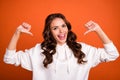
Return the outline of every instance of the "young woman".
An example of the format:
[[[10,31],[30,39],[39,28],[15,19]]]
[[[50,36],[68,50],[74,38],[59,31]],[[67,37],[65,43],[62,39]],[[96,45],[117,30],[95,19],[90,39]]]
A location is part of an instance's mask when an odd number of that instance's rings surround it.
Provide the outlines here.
[[[71,25],[66,19],[64,15],[59,13],[53,13],[55,14],[51,14],[46,18],[45,23],[45,28],[44,26],[43,36],[44,40],[42,43],[36,44],[36,46],[30,49],[24,51],[17,51],[16,53],[16,46],[21,33],[26,33],[32,35],[32,34],[30,31],[31,27],[29,24],[25,23],[24,23],[18,27],[11,40],[6,50],[6,52],[4,58],[4,62],[8,64],[13,64],[17,66],[21,65],[22,67],[28,70],[33,71],[33,80],[88,80],[88,77],[90,69],[95,66],[102,62],[112,61],[118,58],[119,54],[115,46],[111,40],[110,40],[97,23],[90,21],[87,23],[85,25],[88,30],[84,33],[86,34],[94,30],[103,43],[104,47],[102,48],[97,48],[90,45],[86,44],[82,42],[76,42],[76,36],[71,30]]]

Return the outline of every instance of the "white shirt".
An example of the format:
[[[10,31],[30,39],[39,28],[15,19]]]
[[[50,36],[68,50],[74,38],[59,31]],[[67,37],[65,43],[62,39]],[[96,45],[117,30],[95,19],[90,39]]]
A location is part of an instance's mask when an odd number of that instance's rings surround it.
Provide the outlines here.
[[[48,64],[48,68],[45,68],[43,65],[43,61],[45,57],[42,53],[44,51],[41,48],[41,44],[38,44],[34,47],[28,50],[22,51],[10,50],[6,49],[6,52],[4,56],[4,62],[9,64],[13,64],[17,66],[20,65],[21,65],[21,67],[31,71],[33,71],[33,80],[88,80],[88,77],[90,69],[95,66],[102,62],[111,61],[116,60],[119,55],[119,54],[116,48],[113,43],[105,44],[104,43],[104,48],[97,48],[86,44],[81,42],[80,44],[82,45],[82,50],[85,54],[87,56],[83,59],[87,61],[87,63],[82,64],[78,64],[77,62],[77,58],[75,58],[72,51],[67,45],[68,44],[61,45],[63,46],[57,45],[56,50],[55,56],[54,54],[53,57],[53,62],[50,64]]]

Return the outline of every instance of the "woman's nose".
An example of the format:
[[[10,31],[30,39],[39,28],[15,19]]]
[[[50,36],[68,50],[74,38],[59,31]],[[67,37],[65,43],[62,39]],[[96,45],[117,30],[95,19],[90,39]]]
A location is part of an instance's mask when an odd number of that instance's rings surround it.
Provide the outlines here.
[[[62,29],[64,28],[61,28],[59,30],[61,34],[64,30]]]

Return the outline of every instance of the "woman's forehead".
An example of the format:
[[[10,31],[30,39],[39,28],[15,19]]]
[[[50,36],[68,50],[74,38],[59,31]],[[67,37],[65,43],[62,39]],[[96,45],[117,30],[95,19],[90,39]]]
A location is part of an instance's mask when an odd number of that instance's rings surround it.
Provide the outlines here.
[[[65,24],[64,20],[61,18],[56,18],[51,22],[51,26],[55,26],[63,24]]]

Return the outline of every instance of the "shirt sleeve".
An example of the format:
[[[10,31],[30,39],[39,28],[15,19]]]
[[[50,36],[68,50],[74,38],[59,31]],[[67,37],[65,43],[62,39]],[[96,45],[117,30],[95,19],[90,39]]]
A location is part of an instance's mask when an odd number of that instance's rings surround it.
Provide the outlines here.
[[[4,62],[8,64],[12,64],[16,66],[22,65],[20,66],[28,70],[32,71],[32,66],[31,59],[31,55],[34,51],[34,48],[32,48],[28,50],[26,49],[25,51],[21,51],[21,50],[16,52],[16,50],[10,50],[6,49],[6,52],[4,56]]]
[[[119,57],[119,53],[117,49],[113,43],[112,42],[110,43],[102,45],[105,47],[103,48],[97,48],[86,44],[82,45],[85,46],[82,48],[86,48],[82,50],[85,52],[85,53],[87,57],[89,63],[90,63],[92,67],[94,67],[98,64],[102,62],[114,61],[115,60]]]

